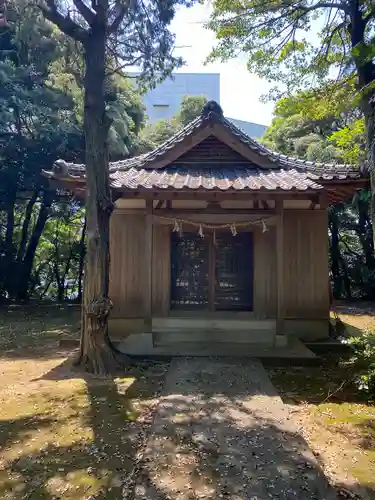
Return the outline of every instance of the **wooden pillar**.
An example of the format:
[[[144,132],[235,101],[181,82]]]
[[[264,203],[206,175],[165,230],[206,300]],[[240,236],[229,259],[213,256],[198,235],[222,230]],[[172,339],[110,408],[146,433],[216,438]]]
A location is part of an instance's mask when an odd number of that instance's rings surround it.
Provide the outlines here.
[[[213,234],[208,234],[209,253],[208,260],[208,267],[209,265],[208,274],[208,304],[210,312],[215,310],[215,290],[216,286],[215,265],[215,247],[213,238]]]
[[[152,288],[153,246],[153,199],[146,199],[146,220],[145,243],[145,255],[146,277],[146,291],[145,295],[146,299],[145,308],[145,329],[147,333],[152,333]]]
[[[284,290],[284,216],[283,199],[276,201],[277,220],[276,233],[276,260],[277,282],[277,318],[276,335],[285,335],[284,326],[285,311]]]

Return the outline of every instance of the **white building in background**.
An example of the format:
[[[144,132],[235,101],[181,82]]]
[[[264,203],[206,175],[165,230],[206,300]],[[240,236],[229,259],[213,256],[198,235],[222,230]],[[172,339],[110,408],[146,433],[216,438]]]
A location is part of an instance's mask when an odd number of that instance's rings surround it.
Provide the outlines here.
[[[174,116],[178,112],[182,98],[186,95],[204,95],[209,100],[214,100],[220,104],[220,73],[174,73],[172,78],[167,79],[153,89],[143,95],[143,101],[146,107],[146,112],[151,123],[163,119],[168,119]],[[265,132],[267,127],[263,125],[227,117],[231,121],[248,135],[255,139],[261,137]]]

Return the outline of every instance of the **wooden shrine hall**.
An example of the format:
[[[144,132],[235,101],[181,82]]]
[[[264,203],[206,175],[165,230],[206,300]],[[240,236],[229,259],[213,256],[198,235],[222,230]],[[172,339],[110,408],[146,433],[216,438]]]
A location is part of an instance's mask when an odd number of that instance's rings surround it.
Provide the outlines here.
[[[288,157],[274,152],[249,137],[224,117],[219,105],[212,101],[206,104],[197,118],[171,138],[151,152],[110,164],[110,185],[116,201],[110,228],[110,297],[114,305],[110,315],[110,336],[123,339],[130,335],[148,335],[154,345],[179,345],[181,353],[190,341],[208,348],[219,343],[275,346],[287,344],[289,339],[297,337],[305,341],[328,337],[330,308],[328,261],[328,206],[350,197],[357,190],[368,186],[368,176],[351,166],[334,164],[320,164]],[[57,161],[52,171],[44,172],[51,182],[74,193],[85,192],[85,166]]]

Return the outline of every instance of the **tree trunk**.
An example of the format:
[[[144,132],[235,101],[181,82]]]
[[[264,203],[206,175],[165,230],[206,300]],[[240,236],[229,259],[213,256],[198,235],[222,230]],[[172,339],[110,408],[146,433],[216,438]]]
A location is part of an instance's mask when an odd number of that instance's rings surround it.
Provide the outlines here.
[[[21,263],[25,253],[28,238],[29,228],[33,210],[38,197],[38,193],[39,192],[35,191],[29,201],[26,207],[25,211],[25,215],[22,227],[21,238],[19,249],[17,255],[17,262]]]
[[[346,296],[347,297],[345,298],[350,300],[352,298],[351,291],[351,281],[349,275],[347,264],[345,260],[340,253],[340,259],[342,271],[343,275],[342,280],[344,287]]]
[[[332,207],[329,212],[329,225],[331,233],[331,268],[333,284],[333,295],[335,299],[341,298],[342,288],[340,272],[340,260],[339,237],[339,227],[338,218],[335,207]]]
[[[369,204],[367,200],[359,199],[357,204],[358,208],[358,235],[363,251],[365,258],[365,264],[369,270],[375,270],[375,261],[372,230],[371,223],[369,216]]]
[[[77,363],[90,372],[103,375],[119,370],[122,366],[118,353],[111,343],[108,334],[108,317],[112,304],[108,296],[109,282],[109,222],[112,209],[111,193],[109,183],[108,150],[108,134],[110,122],[105,109],[105,51],[107,15],[102,3],[97,4],[98,15],[85,44],[85,79],[84,124],[86,155],[86,207],[87,243],[81,328],[80,354]]]
[[[353,52],[358,78],[358,89],[360,93],[362,111],[364,112],[366,135],[366,142],[368,157],[368,165],[370,172],[372,199],[371,217],[373,226],[375,228],[375,124],[375,65],[372,58],[368,57],[368,52],[364,50],[365,46],[370,47],[366,39],[366,29],[368,25],[364,17],[361,7],[360,2],[356,1],[349,2],[350,8],[350,34],[352,49],[361,49]],[[375,238],[375,230],[372,237]]]
[[[6,211],[7,215],[6,220],[5,243],[5,257],[4,261],[5,263],[4,267],[5,275],[5,288],[8,293],[8,295],[12,295],[14,288],[14,245],[13,240],[15,220],[14,216],[15,202],[15,196],[8,200]]]
[[[365,117],[366,138],[366,142],[368,154],[368,165],[370,170],[371,190],[371,216],[373,231],[373,244],[375,248],[375,203],[375,90],[373,90],[371,100],[363,106]]]
[[[17,299],[24,300],[28,298],[30,279],[33,267],[35,255],[40,239],[50,212],[50,208],[52,201],[52,193],[48,191],[44,193],[36,223],[33,229],[25,255],[21,265],[18,282],[17,293]]]
[[[59,266],[59,253],[57,249],[57,242],[55,239],[55,248],[56,248],[54,257],[53,270],[57,287],[57,300],[60,304],[63,301],[64,297],[64,291],[65,291],[63,279],[60,277]]]
[[[82,300],[83,294],[82,295],[83,287],[83,279],[84,263],[86,251],[85,241],[86,229],[86,217],[85,215],[84,224],[82,230],[80,242],[79,260],[78,281],[78,290],[77,299],[81,304]]]

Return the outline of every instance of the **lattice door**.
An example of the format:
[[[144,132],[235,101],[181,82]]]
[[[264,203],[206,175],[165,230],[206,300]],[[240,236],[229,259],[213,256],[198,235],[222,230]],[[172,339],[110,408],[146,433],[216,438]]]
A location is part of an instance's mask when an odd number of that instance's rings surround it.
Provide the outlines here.
[[[209,296],[208,288],[209,280],[209,240],[206,238],[201,238],[195,233],[188,233],[184,232],[182,238],[176,233],[172,233],[172,250],[171,295],[171,308],[178,308],[193,309],[200,308],[207,309]]]
[[[253,265],[252,250],[252,234],[248,232],[241,232],[234,236],[231,233],[221,232],[216,234],[215,257],[215,309],[220,310],[252,310],[252,269]]]

